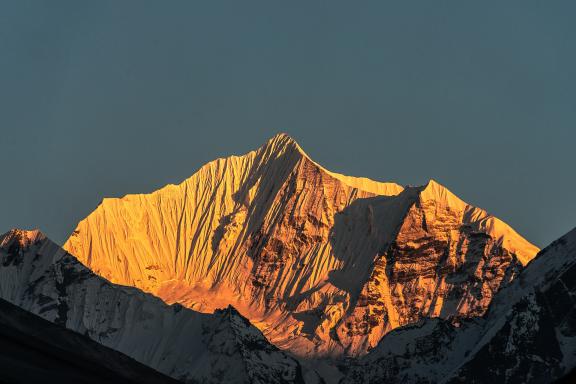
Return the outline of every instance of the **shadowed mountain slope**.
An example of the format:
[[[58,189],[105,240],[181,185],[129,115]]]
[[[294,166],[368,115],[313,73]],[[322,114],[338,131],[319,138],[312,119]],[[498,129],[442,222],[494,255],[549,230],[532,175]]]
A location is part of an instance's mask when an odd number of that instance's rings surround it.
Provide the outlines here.
[[[212,314],[199,313],[185,308],[180,305],[167,305],[159,299],[135,288],[115,285],[90,271],[75,258],[37,231],[12,230],[0,237],[0,297],[40,317],[86,336],[103,345],[121,352],[169,376],[187,383],[299,383],[303,381],[301,368],[298,362],[268,342],[259,330],[253,326],[232,307],[217,310]]]

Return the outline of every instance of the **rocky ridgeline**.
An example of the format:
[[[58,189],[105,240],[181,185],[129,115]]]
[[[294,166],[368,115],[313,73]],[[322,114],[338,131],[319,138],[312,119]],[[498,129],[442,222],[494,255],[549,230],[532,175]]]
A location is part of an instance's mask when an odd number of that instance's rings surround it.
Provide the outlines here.
[[[465,383],[552,383],[570,373],[576,368],[576,228],[542,251],[515,280],[496,294],[486,314],[480,318],[463,320],[456,326],[443,319],[424,319],[415,324],[394,330],[382,339],[377,347],[360,360],[359,364],[352,368],[341,384],[368,383]]]

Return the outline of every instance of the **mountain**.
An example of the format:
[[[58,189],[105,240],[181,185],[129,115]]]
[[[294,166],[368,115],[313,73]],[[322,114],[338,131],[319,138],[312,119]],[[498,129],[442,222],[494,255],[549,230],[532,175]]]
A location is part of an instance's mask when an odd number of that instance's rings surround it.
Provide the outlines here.
[[[210,162],[179,185],[169,185],[153,193],[104,199],[95,211],[79,223],[63,247],[96,273],[115,283],[139,288],[166,301],[207,313],[231,303],[276,345],[297,355],[310,357],[360,355],[377,345],[382,336],[396,328],[430,316],[457,319],[482,315],[501,286],[508,284],[539,250],[504,223],[483,210],[467,204],[434,180],[420,187],[408,187],[332,173],[311,160],[294,140],[280,133],[255,151]]]
[[[159,299],[135,288],[115,285],[92,272],[71,255],[37,231],[12,230],[0,237],[0,298],[55,324],[67,328],[128,356],[171,377],[187,383],[303,383],[302,368],[297,361],[269,343],[258,329],[254,327],[232,307],[217,310],[212,314],[204,314],[176,305],[168,305]],[[51,341],[50,335],[37,335],[40,340]],[[48,332],[57,333],[51,327]],[[77,347],[84,348],[84,342]]]
[[[175,384],[179,382],[155,371],[118,352],[103,346],[84,336],[52,323],[28,312],[0,298],[0,368],[0,383],[67,383],[90,384],[106,383],[139,384]]]
[[[481,318],[463,321],[456,327],[442,319],[426,319],[414,325],[398,329],[385,336],[377,347],[361,359],[361,363],[352,369],[342,384],[368,383],[480,383],[550,383],[559,379],[563,382],[574,382],[576,365],[576,228],[542,251],[511,284],[496,294],[486,314]]]

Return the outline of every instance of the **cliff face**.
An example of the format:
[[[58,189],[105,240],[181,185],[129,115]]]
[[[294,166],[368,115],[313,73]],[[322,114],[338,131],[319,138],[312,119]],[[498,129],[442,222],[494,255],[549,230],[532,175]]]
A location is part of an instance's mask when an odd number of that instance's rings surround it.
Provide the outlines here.
[[[425,319],[414,325],[396,329],[384,337],[378,346],[360,360],[359,364],[350,370],[342,384],[399,382],[406,383],[552,383],[575,370],[576,362],[576,228],[542,251],[512,283],[497,293],[484,316],[470,320],[464,320],[456,327],[446,320],[436,319]]]
[[[36,231],[14,230],[0,237],[0,298],[56,324],[86,336],[105,346],[121,352],[171,377],[187,383],[270,383],[287,384],[304,382],[300,365],[296,360],[269,343],[258,329],[254,327],[233,308],[219,310],[212,314],[206,314],[187,309],[178,304],[169,306],[156,297],[134,288],[115,285],[96,275],[71,255]],[[71,357],[72,364],[81,364],[81,353],[76,361]],[[93,355],[98,356],[96,347],[91,347],[94,351]],[[76,341],[78,349],[85,345]],[[127,366],[124,374],[130,374]],[[20,380],[26,376],[14,376]],[[108,367],[116,368],[111,362]]]
[[[137,287],[158,296],[169,303],[177,303],[205,313],[232,304],[274,343],[297,354],[310,356],[360,354],[375,346],[382,336],[396,327],[414,322],[423,317],[469,317],[484,313],[494,293],[513,278],[538,250],[502,222],[483,211],[465,203],[433,180],[423,187],[409,187],[340,175],[326,170],[310,159],[291,138],[281,133],[256,151],[208,163],[180,185],[170,185],[150,194],[128,195],[120,199],[105,199],[97,209],[80,223],[64,247],[95,272],[115,283]]]
[[[436,317],[457,319],[482,315],[490,302],[494,293],[512,280],[536,251],[498,219],[488,216],[484,211],[466,204],[432,180],[426,187],[419,188],[391,242],[386,242],[381,251],[375,258],[372,273],[364,285],[351,316],[347,317],[339,331],[358,343],[358,348],[366,349],[375,346],[383,335],[396,327],[414,323],[424,317]]]

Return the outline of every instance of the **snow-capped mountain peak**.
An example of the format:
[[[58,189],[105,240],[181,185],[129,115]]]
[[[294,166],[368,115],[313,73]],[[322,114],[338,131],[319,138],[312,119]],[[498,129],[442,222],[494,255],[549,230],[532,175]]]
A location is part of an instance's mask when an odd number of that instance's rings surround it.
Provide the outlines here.
[[[301,356],[358,355],[375,346],[382,336],[396,327],[414,322],[423,317],[470,317],[484,313],[494,293],[513,278],[538,250],[509,227],[483,210],[467,204],[433,179],[424,187],[408,187],[338,174],[327,170],[309,158],[297,143],[285,134],[278,134],[259,148],[244,155],[218,159],[207,164],[179,185],[170,185],[150,194],[128,195],[119,199],[107,199],[91,214],[81,222],[63,247],[97,273],[115,283],[137,287],[160,297],[168,303],[176,303],[205,313],[232,304],[277,345]]]

